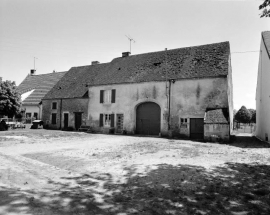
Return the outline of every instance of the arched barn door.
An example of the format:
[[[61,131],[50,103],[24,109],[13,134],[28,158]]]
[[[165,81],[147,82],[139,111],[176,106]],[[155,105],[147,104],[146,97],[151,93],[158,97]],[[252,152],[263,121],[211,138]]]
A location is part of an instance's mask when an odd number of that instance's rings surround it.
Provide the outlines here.
[[[160,117],[161,111],[159,105],[155,104],[157,103],[150,102],[146,102],[141,104],[137,107],[136,114],[136,132],[137,134],[150,135],[158,135],[160,132]]]

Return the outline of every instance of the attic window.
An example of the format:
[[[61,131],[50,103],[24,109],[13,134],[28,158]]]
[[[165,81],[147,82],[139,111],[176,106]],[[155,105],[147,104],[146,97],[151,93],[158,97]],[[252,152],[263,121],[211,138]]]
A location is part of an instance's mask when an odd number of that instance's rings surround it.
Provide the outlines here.
[[[161,62],[157,62],[159,63],[154,63],[155,66],[160,66]]]
[[[58,87],[58,90],[62,89],[60,88],[62,87]]]

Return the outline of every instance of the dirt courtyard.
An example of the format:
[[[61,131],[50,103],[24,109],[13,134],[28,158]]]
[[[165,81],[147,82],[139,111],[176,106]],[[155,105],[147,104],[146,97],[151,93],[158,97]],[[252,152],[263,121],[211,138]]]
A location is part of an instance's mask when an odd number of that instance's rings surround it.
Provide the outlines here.
[[[131,136],[88,134],[84,133],[42,130],[26,130],[19,130],[0,132],[0,214],[95,214],[116,214],[120,215],[131,214],[203,214],[230,214],[237,215],[270,214],[270,150],[269,145],[250,136],[236,136],[234,142],[229,144],[207,143],[184,140]]]

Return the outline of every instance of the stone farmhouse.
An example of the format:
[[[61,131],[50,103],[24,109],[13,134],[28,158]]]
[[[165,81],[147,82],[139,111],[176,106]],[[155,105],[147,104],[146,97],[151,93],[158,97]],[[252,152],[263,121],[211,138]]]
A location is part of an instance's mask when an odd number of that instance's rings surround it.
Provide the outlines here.
[[[54,73],[35,75],[36,70],[31,70],[31,73],[26,76],[26,77],[17,88],[18,91],[21,95],[22,105],[22,109],[24,113],[26,118],[30,118],[41,119],[42,117],[42,104],[41,100],[51,89],[63,76],[66,72],[54,72]]]
[[[269,114],[270,106],[270,31],[264,31],[266,32],[262,32],[259,61],[257,81],[256,98],[256,136],[261,139],[269,142],[270,140],[269,138],[270,134],[270,112]]]
[[[126,52],[122,53],[122,57],[118,57],[107,63],[92,62],[92,65],[71,68],[63,77],[47,94],[42,100],[43,106],[43,119],[48,127],[58,129],[69,127],[77,129],[82,125],[88,125],[91,131],[106,133],[120,133],[150,135],[167,135],[195,139],[210,139],[213,135],[219,138],[228,140],[232,129],[233,118],[232,85],[232,77],[229,42],[211,44],[135,55]]]

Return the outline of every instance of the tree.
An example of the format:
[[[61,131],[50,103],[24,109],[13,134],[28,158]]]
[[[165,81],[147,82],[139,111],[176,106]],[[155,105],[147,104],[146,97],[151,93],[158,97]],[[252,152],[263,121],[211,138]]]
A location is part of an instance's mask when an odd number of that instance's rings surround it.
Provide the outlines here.
[[[21,104],[20,94],[17,91],[15,82],[12,82],[7,80],[5,81],[1,81],[0,84],[0,114],[5,115],[6,115],[11,118],[12,117],[19,112],[19,111]]]
[[[262,18],[263,17],[270,17],[270,0],[264,0],[264,2],[259,6],[259,10],[262,10],[262,13],[260,17]]]
[[[251,118],[250,123],[256,123],[256,110],[252,109],[247,109],[249,110],[251,114]]]
[[[238,122],[243,123],[250,123],[251,118],[251,114],[249,110],[244,106],[242,106],[238,111],[235,116],[235,118]]]

